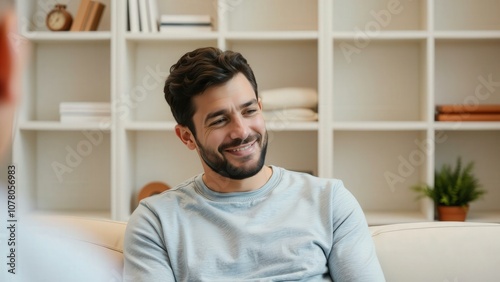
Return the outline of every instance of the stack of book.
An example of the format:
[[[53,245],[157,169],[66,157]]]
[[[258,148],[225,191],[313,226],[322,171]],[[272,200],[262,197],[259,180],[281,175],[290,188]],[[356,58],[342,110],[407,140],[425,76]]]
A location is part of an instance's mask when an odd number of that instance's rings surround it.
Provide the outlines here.
[[[212,23],[210,15],[170,15],[166,14],[160,16],[157,0],[127,0],[128,8],[128,19],[129,31],[132,33],[156,33],[160,32],[211,31],[212,29]]]
[[[436,121],[500,121],[500,105],[496,104],[491,104],[489,105],[438,105],[436,108]]]
[[[130,32],[136,33],[140,32],[145,33],[159,33],[159,16],[157,0],[128,0],[128,18],[129,28]]]
[[[96,31],[102,16],[105,6],[103,3],[97,1],[87,0],[82,0],[81,2],[74,20],[71,26],[70,31]]]
[[[211,17],[208,15],[161,15],[160,22],[160,32],[181,32],[204,31],[212,31],[212,26]]]
[[[110,120],[111,112],[111,108],[110,103],[94,102],[62,102],[59,107],[60,115],[60,121],[65,123],[84,122],[101,122]]]

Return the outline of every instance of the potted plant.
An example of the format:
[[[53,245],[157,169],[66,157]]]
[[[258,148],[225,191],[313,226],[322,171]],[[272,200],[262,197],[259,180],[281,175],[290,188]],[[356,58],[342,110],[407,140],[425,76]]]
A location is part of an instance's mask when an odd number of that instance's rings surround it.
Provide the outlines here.
[[[461,157],[458,157],[455,169],[446,164],[442,166],[441,170],[436,170],[434,188],[426,184],[413,186],[412,189],[421,195],[417,198],[427,197],[431,198],[434,202],[437,208],[438,214],[438,219],[442,221],[465,221],[466,216],[469,208],[469,203],[476,200],[487,192],[481,189],[478,179],[472,173],[474,163],[470,162],[462,169]]]

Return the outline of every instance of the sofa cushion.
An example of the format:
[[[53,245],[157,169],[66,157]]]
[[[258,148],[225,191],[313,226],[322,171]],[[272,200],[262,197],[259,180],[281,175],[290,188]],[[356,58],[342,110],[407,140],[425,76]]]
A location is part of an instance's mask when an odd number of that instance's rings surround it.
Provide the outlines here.
[[[18,252],[19,270],[17,275],[19,281],[96,281],[115,282],[122,281],[123,255],[123,242],[126,223],[99,219],[88,219],[77,217],[51,216],[37,216],[23,218],[21,228]]]
[[[378,256],[386,277],[387,281],[403,281],[407,282],[416,281],[462,282],[467,281],[500,281],[500,224],[494,224],[463,222],[428,222],[426,223],[409,223],[370,227]]]

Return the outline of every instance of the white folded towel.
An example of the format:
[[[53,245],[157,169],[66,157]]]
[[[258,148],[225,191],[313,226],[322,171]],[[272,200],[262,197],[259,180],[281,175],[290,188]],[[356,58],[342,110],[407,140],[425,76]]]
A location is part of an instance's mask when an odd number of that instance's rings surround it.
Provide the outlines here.
[[[286,88],[280,88],[265,90],[260,91],[260,96],[262,100],[264,110],[288,109],[293,108],[299,108],[316,109],[318,102],[318,95],[316,90],[311,88],[288,87]]]
[[[273,110],[268,111],[264,110],[263,113],[264,119],[267,121],[316,121],[318,118],[318,114],[311,109],[301,108],[293,108],[289,109]]]

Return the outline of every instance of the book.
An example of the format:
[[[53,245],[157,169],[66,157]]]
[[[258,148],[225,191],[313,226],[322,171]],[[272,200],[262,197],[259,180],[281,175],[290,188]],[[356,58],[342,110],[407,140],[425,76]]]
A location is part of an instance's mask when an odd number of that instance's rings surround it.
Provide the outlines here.
[[[198,25],[196,24],[203,25],[211,25],[211,19],[210,15],[195,15],[187,14],[179,15],[163,14],[160,18],[160,23],[168,25],[169,24],[185,24]]]
[[[462,105],[458,104],[456,105],[440,105],[436,106],[436,111],[439,113],[496,113],[500,114],[500,105],[496,104],[480,105]]]
[[[92,9],[95,4],[94,1],[90,1],[90,3],[85,12],[85,13],[82,24],[81,29],[78,31],[85,31],[85,28],[90,17],[90,14]]]
[[[83,30],[86,31],[96,31],[98,27],[101,18],[104,10],[105,9],[105,5],[104,4],[97,1],[91,1],[91,4],[89,13]]]
[[[156,0],[148,0],[148,5],[149,11],[148,16],[149,16],[151,32],[154,33],[158,33],[159,31],[159,15],[158,6]]]
[[[177,26],[165,25],[161,25],[160,28],[160,32],[163,33],[167,33],[171,32],[173,33],[192,32],[208,32],[212,31],[212,27],[210,26]]]
[[[140,32],[139,13],[138,0],[128,0],[128,12],[129,18],[130,32],[131,32],[135,33]]]
[[[148,7],[148,0],[138,0],[139,8],[139,15],[141,32],[146,33],[150,33],[151,30],[149,26],[150,24],[149,18],[148,15],[149,14]]]
[[[91,0],[81,0],[77,13],[70,29],[70,31],[79,31],[83,30],[84,22],[85,18],[87,14],[91,4]]]
[[[437,114],[436,117],[436,121],[500,121],[500,113],[496,114],[478,114],[463,113],[459,114]]]
[[[160,20],[160,32],[166,32],[164,33],[173,32],[194,32],[201,31],[205,32],[208,31],[212,31],[211,21],[211,17],[208,15],[161,15]]]

